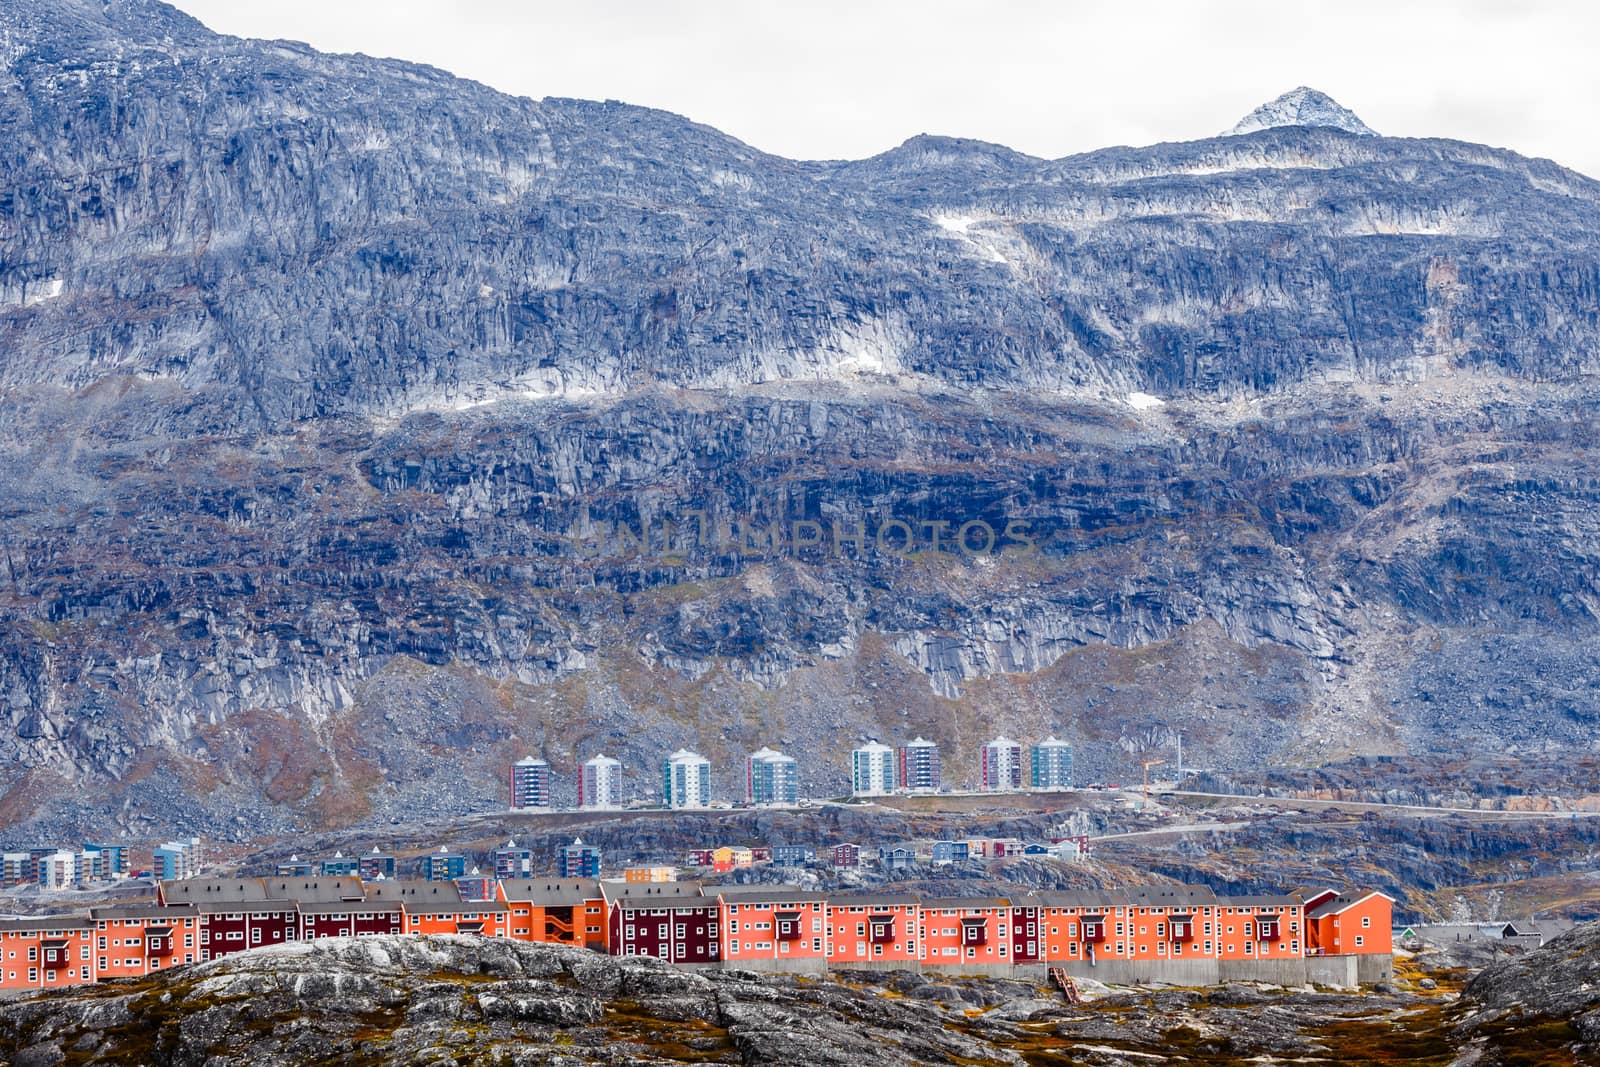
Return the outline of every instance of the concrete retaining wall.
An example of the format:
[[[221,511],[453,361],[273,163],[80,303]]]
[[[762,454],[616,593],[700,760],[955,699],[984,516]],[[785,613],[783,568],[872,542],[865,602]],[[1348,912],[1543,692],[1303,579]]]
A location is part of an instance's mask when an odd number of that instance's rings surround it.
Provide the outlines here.
[[[787,958],[783,957],[771,958],[732,957],[723,960],[719,967],[726,971],[747,971],[765,973],[806,974],[826,974],[829,970],[829,961],[824,958]]]
[[[1346,989],[1392,979],[1392,955],[1348,955],[1287,959],[1219,960],[1208,958],[1137,961],[1101,959],[1094,964],[1078,959],[1021,964],[964,962],[920,963],[910,961],[834,962],[823,959],[729,959],[720,964],[723,969],[783,973],[820,974],[830,972],[892,973],[911,970],[943,975],[1006,978],[1047,982],[1049,968],[1059,968],[1067,974],[1115,985],[1163,984],[1185,986],[1212,986],[1231,981],[1255,981],[1285,986],[1322,985]]]
[[[1219,983],[1218,962],[1214,959],[1199,958],[1187,960],[1132,961],[1115,959],[1101,959],[1092,964],[1088,960],[1074,959],[1050,962],[1049,966],[1058,967],[1070,976],[1094,979],[1109,984],[1149,984],[1156,983],[1197,986],[1215,985]]]

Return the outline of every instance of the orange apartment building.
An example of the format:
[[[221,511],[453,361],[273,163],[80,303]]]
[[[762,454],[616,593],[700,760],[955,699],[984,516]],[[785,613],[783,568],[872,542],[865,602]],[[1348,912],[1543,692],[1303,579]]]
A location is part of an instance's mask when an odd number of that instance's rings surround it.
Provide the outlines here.
[[[823,902],[826,934],[825,952],[831,966],[912,966],[920,959],[919,898],[912,894],[880,893],[851,893],[833,897]]]
[[[61,915],[30,919],[0,920],[0,989],[50,989],[95,981],[93,952],[94,922],[86,917]]]
[[[365,900],[370,903],[394,903],[400,906],[403,919],[402,933],[412,934],[479,934],[485,936],[508,936],[509,912],[506,904],[500,900],[484,901],[464,901],[453,881],[382,881],[365,885]]]
[[[1306,893],[1307,954],[1314,956],[1358,954],[1392,954],[1392,898],[1376,891],[1348,894],[1323,889]]]
[[[597,880],[569,879],[519,879],[499,882],[497,893],[499,899],[507,908],[509,937],[534,942],[569,944],[609,952],[609,929],[605,899]]]
[[[921,945],[919,958],[924,965],[977,970],[1012,966],[1014,944],[1009,930],[1013,905],[1011,898],[982,898],[928,899],[920,903],[918,931]],[[1036,954],[1024,962],[1037,959]]]
[[[783,970],[824,971],[827,966],[828,920],[826,903],[818,894],[779,886],[719,886],[720,941],[727,966]]]
[[[199,960],[201,913],[194,905],[176,905],[167,907],[150,903],[91,908],[90,917],[94,924],[96,979],[140,976]]]
[[[1222,897],[1216,910],[1216,928],[1220,959],[1299,959],[1304,957],[1304,902],[1289,896]]]

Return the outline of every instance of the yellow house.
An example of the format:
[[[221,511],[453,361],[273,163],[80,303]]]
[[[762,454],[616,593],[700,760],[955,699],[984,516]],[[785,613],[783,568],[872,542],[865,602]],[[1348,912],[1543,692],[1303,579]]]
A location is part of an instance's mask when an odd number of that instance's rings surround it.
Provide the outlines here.
[[[749,848],[722,846],[712,851],[712,866],[715,871],[724,872],[735,868],[752,866],[754,862],[754,852]]]

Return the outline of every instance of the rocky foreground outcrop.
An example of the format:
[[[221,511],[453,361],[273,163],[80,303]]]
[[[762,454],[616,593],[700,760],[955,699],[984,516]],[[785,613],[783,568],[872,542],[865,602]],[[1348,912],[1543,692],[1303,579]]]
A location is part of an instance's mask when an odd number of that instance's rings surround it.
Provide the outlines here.
[[[1473,1010],[1463,1023],[1463,1032],[1472,1035],[1476,1046],[1489,1041],[1531,1049],[1571,1049],[1578,1063],[1600,1063],[1600,923],[1588,923],[1555,938],[1537,950],[1482,970],[1465,988],[1465,999]],[[1480,1060],[1470,1059],[1463,1062],[1501,1063],[1492,1054]]]
[[[400,936],[329,940],[258,950],[162,975],[0,1003],[0,1061],[22,1067],[93,1063],[275,1067],[279,1065],[424,1063],[530,1065],[693,1063],[828,1065],[959,1064],[1034,1067],[1295,1062],[1301,1065],[1383,1063],[1592,1063],[1595,1006],[1600,1000],[1600,925],[1555,942],[1544,952],[1485,973],[1458,1003],[1448,976],[1438,989],[1419,976],[1358,994],[1231,985],[1209,990],[1112,991],[1087,982],[1093,1000],[1073,1006],[1048,989],[1013,980],[939,979],[917,974],[814,977],[685,971],[648,959],[616,959],[580,950],[466,937]]]

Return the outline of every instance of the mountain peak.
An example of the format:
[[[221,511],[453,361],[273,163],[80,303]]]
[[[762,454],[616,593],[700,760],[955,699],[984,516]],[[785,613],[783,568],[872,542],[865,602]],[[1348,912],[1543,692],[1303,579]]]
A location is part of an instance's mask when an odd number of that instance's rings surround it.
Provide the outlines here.
[[[1322,92],[1302,85],[1255,109],[1227,131],[1225,135],[1245,134],[1268,128],[1286,126],[1310,126],[1331,127],[1355,134],[1373,136],[1378,135],[1353,113]]]

